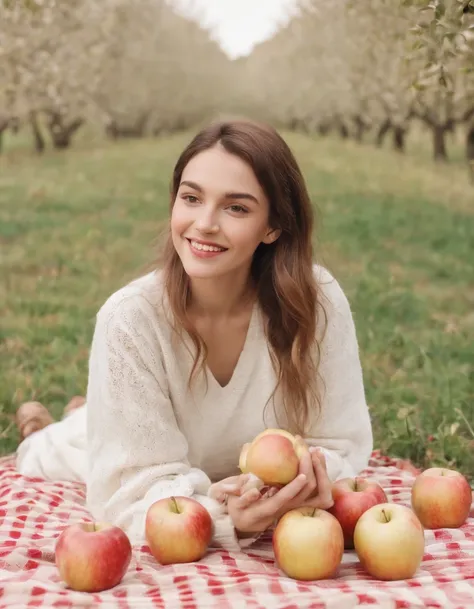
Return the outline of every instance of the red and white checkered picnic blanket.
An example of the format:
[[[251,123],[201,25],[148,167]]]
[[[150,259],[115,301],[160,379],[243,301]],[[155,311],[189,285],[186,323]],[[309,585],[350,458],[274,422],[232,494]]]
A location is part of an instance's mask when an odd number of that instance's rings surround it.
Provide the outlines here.
[[[385,582],[374,580],[363,572],[354,552],[345,551],[343,562],[335,579],[305,583],[286,578],[275,564],[271,547],[271,535],[267,534],[245,552],[232,553],[213,549],[198,563],[180,565],[160,566],[145,547],[135,547],[129,570],[120,584],[113,589],[99,594],[78,593],[70,590],[60,581],[54,561],[54,550],[56,539],[65,527],[74,522],[92,520],[84,505],[85,497],[84,486],[75,483],[51,482],[21,476],[16,472],[12,458],[0,461],[0,609],[96,607],[119,609],[196,609],[201,608],[228,609],[343,609],[355,607],[408,608],[424,607],[449,609],[474,608],[474,508],[467,523],[460,529],[426,531],[426,550],[422,564],[415,577],[409,581]],[[410,505],[410,489],[414,479],[414,472],[403,468],[399,462],[374,453],[367,469],[362,475],[375,479],[386,491],[390,501]]]

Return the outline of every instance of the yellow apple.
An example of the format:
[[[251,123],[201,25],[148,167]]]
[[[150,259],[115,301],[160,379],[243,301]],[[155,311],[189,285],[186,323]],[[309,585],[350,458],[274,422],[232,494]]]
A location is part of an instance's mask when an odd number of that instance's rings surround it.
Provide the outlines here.
[[[268,429],[256,436],[252,442],[244,445],[240,453],[239,466],[243,473],[252,473],[269,486],[284,486],[290,482],[298,475],[300,459],[304,452],[309,450],[305,442],[282,429]]]
[[[205,555],[212,536],[212,520],[210,514],[204,506],[193,498],[177,496],[161,499],[152,504],[147,512],[145,524],[146,537],[151,553],[160,564],[184,563],[198,561]]]
[[[444,528],[457,528],[463,525],[468,518],[472,503],[472,491],[467,480],[460,472],[446,468],[429,468],[417,476],[412,488],[411,499],[413,509],[424,527],[429,529]]]
[[[412,578],[423,559],[425,543],[423,528],[415,513],[409,508],[403,505],[391,503],[384,503],[373,506],[363,513],[356,524],[354,532],[354,546],[361,564],[367,573],[376,579],[389,581]]]
[[[273,548],[276,561],[281,570],[288,576],[294,579],[305,580],[317,580],[329,578],[333,576],[341,563],[344,551],[344,539],[341,526],[336,518],[324,510],[307,506],[303,506],[286,512],[277,523],[273,535]]]

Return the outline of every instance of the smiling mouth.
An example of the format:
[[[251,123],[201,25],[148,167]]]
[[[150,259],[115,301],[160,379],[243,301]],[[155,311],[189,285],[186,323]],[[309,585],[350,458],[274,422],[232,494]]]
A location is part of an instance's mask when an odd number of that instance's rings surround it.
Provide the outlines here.
[[[207,252],[212,252],[217,253],[227,251],[228,248],[221,247],[219,246],[201,243],[197,241],[187,238],[187,240],[190,244],[192,248],[198,251]]]

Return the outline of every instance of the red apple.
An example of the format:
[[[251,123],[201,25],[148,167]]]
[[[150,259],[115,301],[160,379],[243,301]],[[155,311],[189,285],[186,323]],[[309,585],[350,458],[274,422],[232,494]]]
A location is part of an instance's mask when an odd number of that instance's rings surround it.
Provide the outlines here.
[[[58,538],[55,549],[55,560],[62,580],[73,590],[85,592],[100,592],[116,586],[122,579],[128,568],[132,554],[132,548],[129,538],[121,528],[107,523],[78,523],[67,527]]]
[[[345,548],[350,549],[354,547],[353,542],[353,533],[358,520],[365,511],[374,505],[388,502],[387,497],[382,487],[376,482],[360,477],[340,479],[333,483],[332,489],[332,493],[334,504],[328,511],[336,517],[341,525],[344,535]]]
[[[147,512],[145,526],[146,538],[151,552],[158,562],[164,565],[175,563],[184,563],[197,561],[205,555],[212,537],[212,520],[210,514],[204,506],[193,498],[177,496],[161,499],[152,504]]]
[[[252,442],[244,445],[239,458],[239,467],[243,473],[252,473],[260,479],[265,485],[274,486],[284,486],[293,480],[299,473],[299,462],[304,452],[309,450],[305,442],[296,438],[290,433],[281,429],[268,429],[256,436]]]
[[[342,529],[337,519],[326,511],[308,506],[304,506],[286,512],[279,520],[273,533],[273,548],[276,561],[281,570],[289,577],[301,580],[318,580],[332,577],[341,563],[344,551],[344,542]]]
[[[429,468],[417,476],[412,488],[411,499],[413,509],[424,527],[429,529],[444,528],[457,528],[463,525],[468,518],[472,502],[472,491],[467,480],[460,472],[445,468]]]
[[[413,577],[423,558],[425,544],[423,527],[414,512],[409,508],[401,504],[385,503],[376,505],[370,508],[359,518],[354,531],[354,546],[361,564],[367,573],[376,579],[388,581],[406,579]]]

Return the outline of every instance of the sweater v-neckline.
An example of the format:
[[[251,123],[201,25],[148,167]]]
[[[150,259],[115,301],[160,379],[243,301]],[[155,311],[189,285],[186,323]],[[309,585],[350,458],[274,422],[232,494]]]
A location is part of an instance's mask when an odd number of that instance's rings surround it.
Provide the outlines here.
[[[229,382],[224,385],[221,385],[214,375],[210,368],[206,363],[205,368],[206,374],[210,380],[210,382],[217,391],[223,392],[232,390],[242,376],[246,374],[252,362],[251,356],[253,343],[256,336],[256,329],[258,318],[258,301],[256,301],[253,306],[250,319],[245,338],[244,343],[233,371]]]

